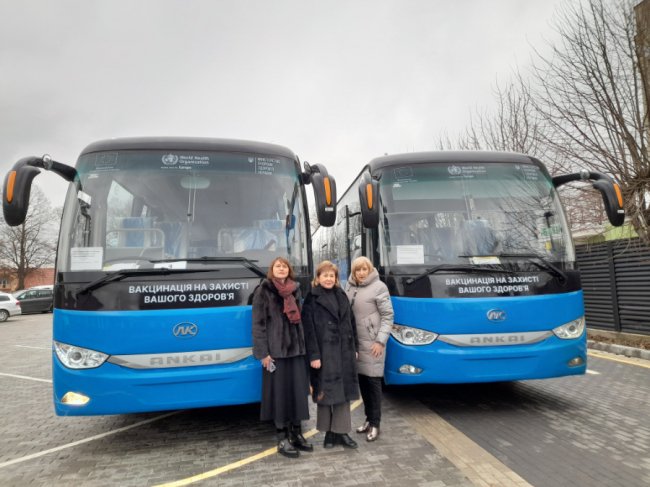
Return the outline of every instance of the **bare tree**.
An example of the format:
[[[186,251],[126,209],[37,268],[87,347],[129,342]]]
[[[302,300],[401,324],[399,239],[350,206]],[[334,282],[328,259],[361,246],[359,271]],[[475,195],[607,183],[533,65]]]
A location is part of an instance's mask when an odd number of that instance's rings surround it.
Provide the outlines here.
[[[531,88],[523,75],[516,72],[511,80],[504,85],[496,83],[494,89],[494,100],[490,107],[477,108],[471,115],[469,125],[455,140],[449,137],[439,139],[438,144],[441,149],[504,151],[522,153],[536,158],[542,161],[552,175],[569,170],[571,165],[563,153],[558,152],[546,142],[549,129],[546,120],[536,109],[536,105]]]
[[[648,153],[648,108],[644,102],[644,81],[635,42],[636,26],[632,3],[628,0],[609,2],[598,0],[567,4],[560,12],[557,24],[560,42],[552,47],[552,54],[547,56],[538,53],[532,69],[535,86],[531,99],[535,109],[541,116],[546,130],[541,133],[545,145],[568,161],[613,175],[620,184],[628,219],[642,238],[650,241],[650,213],[647,198],[650,193],[650,163]]]
[[[534,108],[529,89],[522,77],[517,74],[514,80],[503,86],[496,84],[494,90],[495,105],[493,110],[483,109],[477,109],[471,117],[470,125],[459,138],[458,142],[459,148],[470,150],[486,150],[518,152],[545,159],[545,153],[547,149],[542,143],[543,138],[541,134],[544,130],[544,122]]]
[[[648,152],[650,127],[647,100],[650,89],[647,76],[642,69],[643,56],[650,52],[647,35],[635,35],[644,23],[636,21],[631,0],[608,2],[601,0],[590,0],[566,5],[559,12],[556,26],[561,42],[551,46],[551,55],[547,56],[538,53],[527,76],[516,73],[513,80],[504,87],[495,87],[495,108],[491,110],[477,110],[473,115],[469,127],[456,141],[440,140],[440,147],[476,150],[502,150],[526,153],[542,160],[553,174],[586,168],[608,173],[620,183],[628,219],[642,238],[650,241],[650,166]],[[573,231],[596,227],[607,221],[596,194],[579,184],[562,186],[561,190]]]
[[[33,186],[30,198],[30,208],[24,223],[16,227],[9,227],[3,220],[0,224],[0,262],[3,267],[16,275],[18,289],[24,288],[25,279],[30,272],[46,266],[53,265],[55,257],[57,232],[60,218],[58,211],[52,208],[48,199],[37,186]]]

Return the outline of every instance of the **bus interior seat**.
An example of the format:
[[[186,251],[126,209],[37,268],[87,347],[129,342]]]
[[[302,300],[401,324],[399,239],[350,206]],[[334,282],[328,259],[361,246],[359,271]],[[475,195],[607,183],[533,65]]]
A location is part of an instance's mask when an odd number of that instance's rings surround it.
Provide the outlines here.
[[[152,227],[153,222],[151,217],[125,217],[120,220],[120,224],[118,230],[118,246],[127,247],[146,247],[151,246],[153,235],[149,231]]]
[[[188,247],[186,225],[184,222],[174,221],[163,221],[155,223],[155,227],[161,230],[164,235],[164,251],[167,256],[174,257],[185,257],[187,253],[187,245]]]
[[[479,218],[475,220],[468,220],[463,222],[460,229],[462,233],[463,237],[460,241],[464,242],[464,247],[463,251],[464,255],[489,255],[494,252],[497,247],[499,242],[496,234],[487,221]]]
[[[224,228],[219,230],[217,240],[220,251],[227,254],[232,253],[240,253],[249,250],[264,250],[273,251],[277,249],[278,243],[278,237],[273,233],[262,228],[250,227],[232,227],[230,228]]]
[[[231,228],[223,228],[218,231],[217,238],[217,242],[218,248],[220,252],[225,254],[229,254],[233,253],[234,249],[234,241]]]
[[[161,229],[153,227],[153,218],[149,217],[126,217],[117,220],[118,226],[108,231],[107,236],[106,260],[113,260],[121,258],[131,258],[135,257],[150,258],[164,258],[165,235]],[[109,245],[108,242],[112,240],[111,234],[115,235],[116,245]],[[133,249],[141,249],[140,252]]]
[[[432,250],[433,255],[443,258],[446,260],[454,260],[458,254],[456,246],[455,231],[453,227],[435,227],[430,230],[433,232],[431,237],[432,243]]]

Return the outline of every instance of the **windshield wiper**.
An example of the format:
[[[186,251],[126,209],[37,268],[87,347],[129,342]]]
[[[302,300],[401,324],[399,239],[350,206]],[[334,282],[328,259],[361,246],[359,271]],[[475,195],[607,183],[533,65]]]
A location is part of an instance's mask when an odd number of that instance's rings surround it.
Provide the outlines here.
[[[204,256],[199,258],[181,258],[173,259],[151,260],[150,263],[179,262],[201,262],[205,263],[218,262],[228,262],[241,263],[243,267],[247,268],[262,278],[266,278],[266,273],[254,263],[258,260],[253,260],[242,257],[214,257]]]
[[[465,265],[458,265],[442,264],[428,269],[416,276],[405,280],[405,284],[410,284],[422,278],[440,271],[460,271],[470,273],[509,273],[509,271],[499,269],[482,267]]]
[[[566,273],[539,255],[532,253],[503,253],[497,255],[497,257],[516,258],[521,258],[528,259],[529,262],[540,269],[545,271],[557,278],[562,282],[566,282],[568,279]],[[531,260],[536,259],[537,261]]]
[[[166,275],[178,273],[207,272],[219,271],[214,269],[180,269],[158,268],[156,269],[123,269],[115,271],[91,282],[76,291],[76,295],[84,294],[101,287],[111,282],[119,281],[127,277],[136,276],[153,276]]]

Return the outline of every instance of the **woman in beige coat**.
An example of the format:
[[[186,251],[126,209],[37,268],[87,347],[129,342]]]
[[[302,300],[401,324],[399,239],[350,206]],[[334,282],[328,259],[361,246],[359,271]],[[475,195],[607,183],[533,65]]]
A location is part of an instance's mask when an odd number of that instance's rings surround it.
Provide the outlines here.
[[[390,297],[387,287],[379,278],[378,272],[367,257],[359,257],[352,262],[350,278],[346,286],[346,292],[351,303],[356,322],[359,345],[358,362],[359,384],[365,410],[366,420],[363,425],[356,429],[357,433],[366,433],[366,441],[375,441],[379,435],[381,415],[382,380],[384,374],[385,348],[392,328],[394,314]]]

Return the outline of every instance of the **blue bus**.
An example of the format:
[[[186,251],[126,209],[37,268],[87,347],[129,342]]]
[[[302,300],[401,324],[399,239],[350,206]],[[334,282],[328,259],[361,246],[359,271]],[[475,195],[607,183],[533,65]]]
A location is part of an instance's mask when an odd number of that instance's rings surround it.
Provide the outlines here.
[[[583,295],[570,232],[556,188],[569,181],[589,181],[601,192],[610,222],[618,227],[625,218],[620,190],[607,175],[586,171],[552,178],[541,161],[526,155],[496,152],[422,152],[380,157],[371,161],[339,200],[337,220],[333,228],[319,227],[312,237],[315,260],[330,259],[339,265],[342,279],[347,279],[351,260],[362,254],[371,260],[391,293],[396,319],[387,348],[385,383],[390,384],[489,382],[547,378],[585,373],[587,355]]]
[[[59,415],[95,415],[153,411],[251,403],[260,400],[261,367],[252,354],[250,297],[275,256],[285,256],[291,261],[301,284],[306,288],[313,272],[305,184],[312,184],[320,225],[332,225],[336,216],[336,185],[323,166],[305,164],[302,171],[295,153],[282,146],[246,141],[200,138],[147,138],[111,139],[94,143],[82,150],[75,168],[55,161],[48,156],[20,159],[4,180],[3,211],[8,225],[19,225],[25,220],[32,180],[42,170],[51,170],[70,182],[64,206],[57,253],[53,323],[53,390],[55,411]]]

